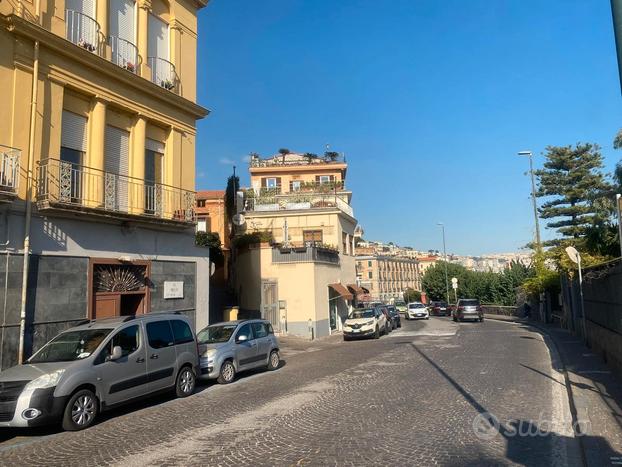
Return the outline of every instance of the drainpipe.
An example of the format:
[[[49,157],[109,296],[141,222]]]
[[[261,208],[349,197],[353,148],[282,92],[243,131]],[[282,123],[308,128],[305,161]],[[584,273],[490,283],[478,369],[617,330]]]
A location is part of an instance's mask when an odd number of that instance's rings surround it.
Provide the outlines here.
[[[30,246],[30,233],[32,210],[32,199],[33,171],[35,147],[38,86],[39,54],[39,41],[35,40],[33,48],[33,71],[32,90],[28,158],[26,170],[26,205],[23,250],[23,268],[21,297],[18,363],[22,365],[24,358],[24,343],[26,323],[26,312],[27,290],[29,270]],[[37,19],[37,24],[40,24],[40,0],[36,0],[35,15]]]

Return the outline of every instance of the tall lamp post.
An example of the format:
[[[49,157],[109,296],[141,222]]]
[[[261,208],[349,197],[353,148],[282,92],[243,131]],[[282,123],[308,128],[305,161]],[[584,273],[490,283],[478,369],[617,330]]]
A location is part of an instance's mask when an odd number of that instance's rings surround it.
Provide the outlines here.
[[[449,303],[449,287],[448,272],[447,257],[446,248],[445,231],[445,227],[443,223],[439,222],[436,224],[441,227],[442,230],[443,246],[445,273],[446,291],[446,302]]]
[[[537,209],[536,196],[535,180],[533,167],[532,152],[530,151],[520,151],[517,155],[523,156],[527,156],[529,159],[530,173],[532,189],[532,195],[533,211],[535,223],[536,237],[536,251],[540,251],[541,247],[541,242],[539,221]]]
[[[581,256],[579,252],[574,247],[570,246],[564,249],[568,256],[578,267],[578,272],[579,286],[581,307],[582,323],[584,339],[587,344],[588,340],[586,326],[584,302],[582,283],[583,282],[582,275],[582,269]]]

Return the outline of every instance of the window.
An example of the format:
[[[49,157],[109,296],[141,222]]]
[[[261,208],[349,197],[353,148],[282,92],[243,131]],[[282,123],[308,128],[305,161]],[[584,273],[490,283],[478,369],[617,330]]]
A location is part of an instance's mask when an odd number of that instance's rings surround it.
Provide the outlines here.
[[[161,187],[159,186],[162,182],[162,163],[164,155],[164,144],[150,139],[146,139],[145,158],[145,173],[144,177],[145,183],[145,209],[148,214],[159,214],[161,211]]]
[[[173,332],[175,344],[180,344],[193,342],[194,340],[193,334],[188,324],[181,320],[171,320],[171,325]]]
[[[299,181],[292,181],[291,184],[291,191],[300,191],[301,187],[301,181],[297,180]]]
[[[331,176],[327,175],[320,175],[319,178],[320,184],[330,183],[331,179]]]
[[[115,346],[120,346],[122,350],[122,356],[125,357],[136,351],[140,345],[140,333],[138,325],[132,325],[118,332],[106,346],[98,356],[96,364],[103,363],[112,353],[112,351]]]
[[[342,232],[342,251],[344,255],[347,255],[348,253],[348,234],[344,232]]]
[[[236,339],[240,337],[241,336],[247,336],[247,340],[251,340],[253,338],[252,335],[251,325],[249,324],[243,324],[245,325],[241,326],[236,336]]]
[[[278,184],[277,183],[277,179],[275,178],[267,178],[266,181],[266,187],[269,188],[276,188]]]
[[[71,112],[63,110],[62,115],[61,144],[60,153],[61,167],[68,167],[70,171],[70,194],[71,202],[76,203],[80,202],[82,198],[81,167],[83,163],[83,157],[86,152],[87,144],[87,120],[86,118]]]
[[[368,261],[368,267],[372,267],[372,261],[370,261],[372,260]]]
[[[252,323],[252,328],[255,338],[259,339],[267,336],[268,332],[264,323]]]
[[[303,232],[303,240],[306,244],[307,242],[316,243],[320,243],[323,241],[322,230],[306,230],[304,231]]]
[[[205,207],[205,200],[198,200],[197,203],[197,207]]]
[[[368,271],[368,278],[371,279],[373,278],[373,275],[372,271]]]
[[[147,323],[147,331],[149,344],[152,348],[157,349],[168,347],[174,345],[174,340],[170,325],[168,321],[157,321],[155,322]]]

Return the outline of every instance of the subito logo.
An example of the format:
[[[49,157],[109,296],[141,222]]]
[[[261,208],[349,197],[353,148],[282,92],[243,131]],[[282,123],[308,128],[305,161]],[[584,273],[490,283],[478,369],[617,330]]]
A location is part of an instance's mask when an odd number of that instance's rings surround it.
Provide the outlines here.
[[[500,424],[497,418],[492,414],[488,412],[484,412],[477,415],[473,420],[472,425],[475,435],[479,438],[483,440],[489,440],[495,437],[499,432]]]

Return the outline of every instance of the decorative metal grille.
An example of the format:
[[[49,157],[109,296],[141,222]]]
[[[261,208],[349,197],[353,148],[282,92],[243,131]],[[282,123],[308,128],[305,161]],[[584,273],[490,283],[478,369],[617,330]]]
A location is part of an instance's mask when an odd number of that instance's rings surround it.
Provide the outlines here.
[[[64,161],[60,161],[59,169],[60,173],[59,175],[60,181],[60,201],[63,202],[70,203],[72,198],[72,163]]]
[[[111,173],[105,173],[105,209],[110,210],[116,210],[117,206],[117,197],[116,176]]]
[[[195,193],[189,192],[185,192],[185,220],[191,222],[194,220]]]
[[[94,287],[96,292],[122,292],[139,291],[146,287],[147,283],[146,270],[146,266],[124,265],[96,265],[94,272]]]
[[[158,217],[162,217],[163,212],[162,193],[162,186],[158,184],[157,183],[154,187],[154,214]]]

